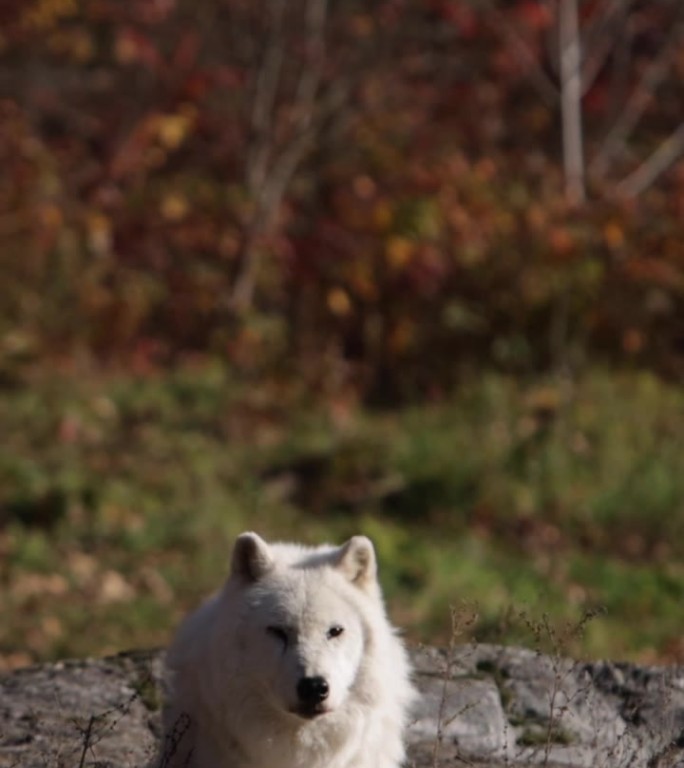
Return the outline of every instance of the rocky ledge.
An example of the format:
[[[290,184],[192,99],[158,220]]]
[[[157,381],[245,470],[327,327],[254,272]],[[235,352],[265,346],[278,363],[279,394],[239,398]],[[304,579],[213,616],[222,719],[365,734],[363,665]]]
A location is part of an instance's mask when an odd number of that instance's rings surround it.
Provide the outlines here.
[[[409,765],[417,768],[441,766],[583,768],[684,768],[684,667],[657,668],[605,662],[585,663],[542,655],[529,650],[483,645],[468,645],[449,650],[422,648],[412,651],[417,683],[422,696],[409,732]],[[23,768],[144,768],[153,757],[159,733],[162,666],[162,652],[133,652],[106,659],[71,661],[26,668],[0,678],[0,768],[15,766]]]

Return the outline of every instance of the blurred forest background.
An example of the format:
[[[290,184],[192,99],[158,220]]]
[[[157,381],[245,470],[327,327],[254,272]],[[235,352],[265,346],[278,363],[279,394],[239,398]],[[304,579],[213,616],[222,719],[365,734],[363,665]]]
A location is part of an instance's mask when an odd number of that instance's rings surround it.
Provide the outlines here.
[[[684,3],[677,0],[87,0],[3,0],[0,17],[0,668],[44,659],[164,643],[178,618],[223,579],[232,537],[242,529],[314,542],[366,532],[376,541],[392,615],[413,640],[448,640],[453,607],[462,638],[547,645],[572,654],[663,661],[684,661],[684,160]]]

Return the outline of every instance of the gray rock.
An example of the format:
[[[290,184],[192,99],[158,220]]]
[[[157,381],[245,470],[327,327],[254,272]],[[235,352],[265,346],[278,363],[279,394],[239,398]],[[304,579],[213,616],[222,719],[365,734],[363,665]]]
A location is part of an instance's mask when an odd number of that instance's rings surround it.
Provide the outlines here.
[[[421,697],[409,730],[409,765],[421,768],[440,766],[580,768],[684,768],[684,667],[640,667],[628,664],[586,663],[545,656],[528,650],[484,645],[467,645],[448,650],[423,647],[412,652]],[[143,768],[154,754],[158,737],[162,662],[162,652],[136,652],[100,660],[71,661],[28,668],[0,677],[0,768],[83,768]]]
[[[161,655],[132,653],[108,659],[61,662],[22,669],[0,678],[0,768],[72,768],[76,766],[95,766],[102,768],[143,767],[154,753],[158,731],[159,689],[162,666]]]

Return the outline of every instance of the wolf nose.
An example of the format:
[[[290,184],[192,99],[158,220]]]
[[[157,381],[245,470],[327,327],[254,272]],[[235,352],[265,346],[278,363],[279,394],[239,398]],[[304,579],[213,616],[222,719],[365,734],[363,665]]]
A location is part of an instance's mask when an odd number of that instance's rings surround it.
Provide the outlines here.
[[[325,700],[329,694],[329,685],[325,678],[318,676],[306,677],[300,679],[297,686],[297,694],[300,700],[303,704],[312,705],[318,704]]]

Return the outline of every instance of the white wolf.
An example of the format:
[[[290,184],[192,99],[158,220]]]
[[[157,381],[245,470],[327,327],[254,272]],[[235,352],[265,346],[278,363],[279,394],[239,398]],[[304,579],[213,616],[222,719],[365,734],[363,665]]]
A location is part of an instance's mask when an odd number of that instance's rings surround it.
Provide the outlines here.
[[[355,536],[341,547],[323,546],[311,548],[293,544],[268,544],[255,533],[242,533],[235,542],[230,575],[222,590],[206,602],[183,623],[166,659],[171,675],[171,693],[163,714],[164,733],[159,768],[398,768],[404,759],[403,732],[414,695],[406,653],[386,617],[376,573],[376,560],[372,543],[364,536]]]

